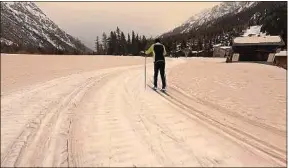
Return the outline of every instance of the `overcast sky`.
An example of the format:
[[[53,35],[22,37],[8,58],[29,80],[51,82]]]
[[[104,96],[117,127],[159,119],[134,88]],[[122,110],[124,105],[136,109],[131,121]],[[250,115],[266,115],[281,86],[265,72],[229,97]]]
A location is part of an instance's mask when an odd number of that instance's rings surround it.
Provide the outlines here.
[[[94,41],[97,36],[102,37],[102,33],[105,32],[109,34],[111,30],[115,30],[117,26],[126,34],[133,30],[140,35],[150,36],[154,37],[168,31],[181,24],[194,14],[198,13],[204,9],[210,8],[220,3],[221,2],[35,2],[45,14],[61,28],[68,33],[80,39],[85,44],[92,49],[94,49]]]

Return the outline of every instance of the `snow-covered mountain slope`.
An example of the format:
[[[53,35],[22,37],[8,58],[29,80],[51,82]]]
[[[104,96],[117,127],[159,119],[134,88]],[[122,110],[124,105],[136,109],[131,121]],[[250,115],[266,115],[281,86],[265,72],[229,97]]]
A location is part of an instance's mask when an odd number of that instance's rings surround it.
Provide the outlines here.
[[[174,34],[179,34],[186,33],[193,29],[196,29],[204,24],[212,24],[214,20],[223,16],[230,14],[236,14],[249,8],[255,6],[259,2],[240,1],[242,2],[224,2],[212,8],[208,9],[205,10],[189,18],[188,20],[178,27],[177,27],[171,31],[168,32],[163,34],[162,36],[168,36]]]
[[[18,46],[24,46],[30,48],[37,48],[43,50],[51,51],[60,50],[67,52],[71,52],[86,53],[92,51],[88,48],[77,39],[68,34],[62,30],[52,21],[32,2],[1,2],[1,42],[7,44]]]

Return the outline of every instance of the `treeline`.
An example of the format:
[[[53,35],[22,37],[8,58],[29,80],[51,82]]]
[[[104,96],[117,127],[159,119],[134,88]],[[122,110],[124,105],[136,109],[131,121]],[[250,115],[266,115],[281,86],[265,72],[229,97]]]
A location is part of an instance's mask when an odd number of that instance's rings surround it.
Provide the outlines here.
[[[140,36],[137,32],[137,35],[133,30],[130,36],[129,32],[126,38],[125,34],[120,30],[118,26],[115,31],[111,31],[109,35],[109,36],[104,32],[101,39],[97,36],[95,42],[95,50],[94,54],[99,55],[121,55],[125,56],[130,55],[142,55],[141,52],[145,50],[151,43],[151,38],[147,39],[144,35]]]
[[[185,50],[189,50],[188,56],[206,56],[213,55],[213,44],[216,43],[220,42],[221,41],[216,42],[211,40],[211,38],[204,36],[194,36],[187,38],[188,37],[183,37],[175,38],[171,37],[163,39],[163,43],[166,47],[166,48],[168,55],[177,56],[184,56],[185,54]]]
[[[271,35],[280,35],[285,43],[284,49],[285,48],[287,48],[287,1],[285,2],[280,2],[271,8],[270,8],[264,12],[262,14],[259,20],[259,21],[263,26],[262,25],[261,31],[264,31]]]

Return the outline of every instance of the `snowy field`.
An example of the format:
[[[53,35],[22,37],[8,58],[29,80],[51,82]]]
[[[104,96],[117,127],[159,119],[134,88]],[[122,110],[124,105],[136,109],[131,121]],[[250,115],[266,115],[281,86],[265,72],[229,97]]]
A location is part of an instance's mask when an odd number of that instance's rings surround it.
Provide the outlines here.
[[[81,56],[7,55],[1,53],[1,166],[98,166],[197,166],[201,167],[214,166],[225,166],[240,167],[245,166],[282,167],[286,165],[286,70],[274,66],[252,63],[233,63],[227,64],[224,59],[212,58],[167,58],[167,94],[153,91],[150,87],[153,73],[152,59],[148,58],[147,71],[147,88],[144,87],[144,57]]]

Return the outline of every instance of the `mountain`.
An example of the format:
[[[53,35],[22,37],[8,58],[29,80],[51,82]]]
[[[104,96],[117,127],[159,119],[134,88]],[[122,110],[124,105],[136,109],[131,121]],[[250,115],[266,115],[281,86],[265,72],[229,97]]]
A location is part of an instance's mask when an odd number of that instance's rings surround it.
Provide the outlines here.
[[[52,21],[32,2],[1,2],[1,40],[0,38],[1,46],[1,52],[23,52],[32,53],[30,52],[38,53],[57,54],[55,53],[70,54],[87,54],[93,51],[87,47],[79,40],[68,34],[60,28]]]
[[[207,9],[191,17],[181,25],[170,31],[159,36],[160,37],[170,52],[174,53],[180,52],[180,55],[183,55],[182,50],[186,48],[195,51],[203,51],[203,55],[210,55],[213,51],[213,45],[219,44],[224,45],[230,45],[234,37],[241,36],[247,36],[249,33],[263,35],[280,35],[287,46],[287,2],[283,1],[266,1],[250,2],[245,1],[241,2],[224,2],[210,9]]]
[[[210,9],[207,9],[191,17],[181,25],[177,27],[171,31],[163,34],[162,37],[181,33],[187,33],[193,29],[196,29],[208,22],[211,26],[216,19],[221,17],[232,13],[234,14],[239,13],[257,5],[259,3],[257,2],[253,2],[243,1],[241,2],[224,2]]]

